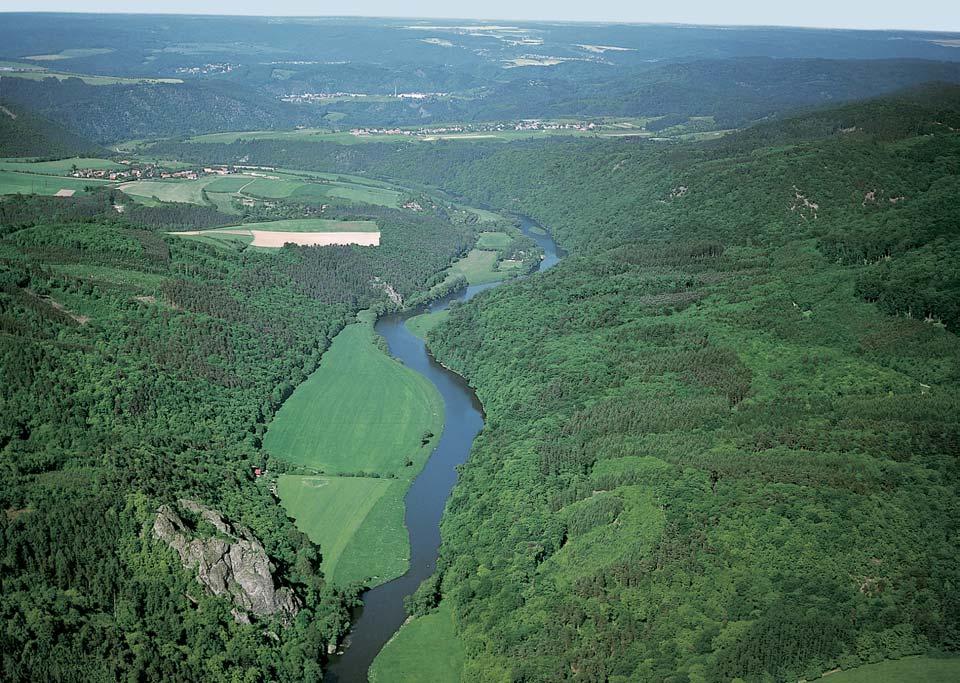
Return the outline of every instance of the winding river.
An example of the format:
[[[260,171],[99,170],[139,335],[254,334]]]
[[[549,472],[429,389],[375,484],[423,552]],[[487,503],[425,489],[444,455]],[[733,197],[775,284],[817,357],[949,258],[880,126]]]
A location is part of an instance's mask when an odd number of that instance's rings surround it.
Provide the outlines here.
[[[501,282],[472,286],[417,309],[383,316],[376,322],[375,330],[386,339],[391,354],[432,382],[440,393],[445,403],[445,424],[440,440],[428,461],[407,492],[405,502],[405,521],[409,533],[411,550],[409,569],[403,576],[365,592],[362,606],[356,610],[344,654],[330,658],[324,679],[327,683],[353,683],[367,680],[367,672],[377,654],[407,618],[402,599],[414,592],[423,580],[434,572],[440,543],[440,521],[447,500],[457,479],[456,467],[467,460],[475,437],[483,427],[483,409],[474,392],[462,377],[442,367],[431,355],[423,341],[408,330],[405,323],[408,318],[423,313],[443,310],[455,301],[465,301]],[[521,217],[521,231],[536,242],[545,251],[537,272],[541,272],[556,264],[563,254],[549,235],[530,219]]]

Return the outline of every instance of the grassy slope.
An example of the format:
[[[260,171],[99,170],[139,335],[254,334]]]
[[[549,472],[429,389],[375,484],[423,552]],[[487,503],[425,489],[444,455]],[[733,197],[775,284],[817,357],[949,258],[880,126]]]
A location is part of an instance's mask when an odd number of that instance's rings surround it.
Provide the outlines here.
[[[61,189],[71,189],[79,193],[83,193],[85,187],[105,184],[106,181],[42,175],[33,173],[20,173],[13,171],[0,170],[0,194],[31,194],[52,195]]]
[[[460,680],[465,655],[461,642],[456,638],[453,613],[448,603],[442,602],[435,612],[419,617],[404,625],[378,655],[369,672],[370,683],[453,683]]]
[[[375,221],[346,221],[326,219],[289,219],[287,220],[271,221],[243,224],[244,228],[259,230],[293,232],[376,232],[378,228]]]
[[[108,169],[113,170],[127,168],[123,165],[106,159],[78,157],[69,158],[51,161],[44,161],[32,162],[7,160],[0,162],[0,170],[19,171],[31,173],[38,173],[52,175],[65,175],[69,174],[73,165],[80,169]]]
[[[480,284],[502,280],[507,278],[514,274],[512,269],[494,270],[498,255],[494,252],[477,249],[473,249],[465,257],[454,263],[450,270],[452,276],[461,275],[466,277],[469,284]]]
[[[831,674],[823,680],[832,683],[949,683],[960,680],[960,658],[937,659],[926,657],[911,657],[898,660],[885,661]]]

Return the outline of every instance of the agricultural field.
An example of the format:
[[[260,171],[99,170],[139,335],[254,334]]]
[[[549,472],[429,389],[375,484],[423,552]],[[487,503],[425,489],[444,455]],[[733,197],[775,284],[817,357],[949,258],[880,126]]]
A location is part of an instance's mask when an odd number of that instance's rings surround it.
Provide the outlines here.
[[[494,251],[508,247],[512,241],[511,235],[501,232],[483,232],[479,234],[476,245],[478,249],[485,250],[492,250]]]
[[[264,449],[276,457],[326,473],[359,473],[406,476],[407,472],[419,470],[431,451],[431,446],[420,444],[425,431],[438,435],[443,426],[443,402],[435,388],[422,376],[406,368],[375,345],[372,322],[361,322],[347,327],[337,336],[323,358],[320,366],[285,402],[270,425],[264,440]]]
[[[280,459],[321,471],[324,475],[285,475],[279,479],[278,490],[282,504],[303,532],[324,548],[324,571],[339,583],[370,579],[375,586],[404,573],[409,559],[409,541],[404,526],[403,498],[409,484],[431,453],[443,428],[443,400],[429,381],[395,361],[374,343],[373,318],[369,316],[343,330],[324,355],[319,368],[287,399],[268,428],[263,448]],[[330,476],[339,473],[361,473],[374,476]]]
[[[8,170],[0,169],[0,195],[21,193],[26,194],[54,195],[62,190],[71,191],[78,194],[84,193],[86,187],[100,185],[109,184],[109,181],[80,178],[63,177],[51,175],[43,175],[36,173],[25,173]]]
[[[51,54],[44,54],[28,56],[22,58],[33,61],[56,61],[82,57],[92,56],[114,52],[114,48],[73,48],[69,49],[65,49],[57,53]]]
[[[464,648],[455,631],[454,615],[448,602],[441,602],[437,610],[429,614],[417,617],[402,627],[377,656],[369,672],[369,683],[455,683],[460,680],[465,658]]]
[[[263,248],[280,248],[287,242],[307,246],[321,246],[347,244],[355,244],[365,246],[378,246],[380,242],[380,233],[374,221],[345,221],[325,219],[288,219],[284,220],[252,223],[232,227],[216,228],[199,231],[181,231],[168,234],[199,240],[212,245],[234,249],[241,245]]]
[[[241,198],[270,200],[285,199],[306,203],[319,204],[329,202],[334,198],[354,203],[362,203],[396,208],[404,193],[390,187],[364,180],[358,182],[329,174],[333,179],[328,179],[318,174],[291,173],[278,171],[254,175],[248,173],[226,176],[207,176],[194,180],[172,180],[166,181],[148,180],[125,183],[119,189],[132,196],[149,199],[155,197],[162,201],[173,201],[200,204],[208,204],[203,195],[206,190],[208,200],[225,212],[234,213],[233,200]]]
[[[189,203],[202,205],[206,203],[203,198],[203,190],[209,185],[220,179],[215,176],[210,176],[191,181],[179,181],[175,180],[165,181],[144,180],[124,183],[119,186],[120,190],[134,198],[155,198],[161,201]]]
[[[464,275],[470,285],[482,284],[506,279],[520,272],[520,266],[512,267],[502,267],[497,270],[497,252],[476,248],[470,251],[466,256],[452,265],[449,272],[450,277]]]
[[[96,169],[111,170],[126,169],[124,165],[105,159],[76,157],[52,161],[29,161],[9,159],[0,160],[0,170],[16,171],[49,175],[69,175],[72,171],[74,166],[79,169]]]
[[[73,78],[79,79],[89,85],[114,85],[155,84],[159,83],[170,84],[184,83],[182,79],[172,78],[144,78],[111,76],[65,72],[39,68],[35,70],[23,71],[5,71],[0,74],[0,78],[20,78],[32,80],[42,80],[48,78],[55,78],[59,80],[65,80]]]
[[[323,549],[322,569],[325,575],[339,586],[354,581],[368,580],[373,584],[383,583],[403,574],[409,560],[409,539],[404,527],[403,497],[408,482],[395,479],[363,477],[334,477],[283,475],[278,480],[278,493],[288,514],[295,520],[298,528]]]
[[[936,658],[920,656],[884,661],[826,675],[822,680],[829,683],[953,683],[960,680],[960,657]]]

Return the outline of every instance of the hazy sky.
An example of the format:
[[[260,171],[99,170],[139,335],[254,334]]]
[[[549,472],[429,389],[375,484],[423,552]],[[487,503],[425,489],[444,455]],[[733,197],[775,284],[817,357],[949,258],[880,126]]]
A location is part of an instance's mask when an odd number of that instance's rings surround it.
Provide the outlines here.
[[[681,2],[666,0],[485,0],[469,3],[446,0],[341,0],[337,2],[317,0],[40,0],[0,0],[0,11],[45,11],[289,15],[337,15],[428,17],[462,17],[519,20],[526,19],[548,20],[723,24],[779,25],[877,29],[888,28],[947,31],[960,31],[960,0],[757,0],[685,0]]]

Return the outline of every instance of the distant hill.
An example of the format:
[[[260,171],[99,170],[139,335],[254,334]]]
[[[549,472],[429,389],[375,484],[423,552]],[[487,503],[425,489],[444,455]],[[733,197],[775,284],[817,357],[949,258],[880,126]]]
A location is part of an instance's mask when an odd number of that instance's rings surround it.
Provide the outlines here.
[[[0,102],[0,157],[51,157],[92,156],[105,153],[104,148],[72,132],[63,126],[36,115],[19,105],[4,100]]]

